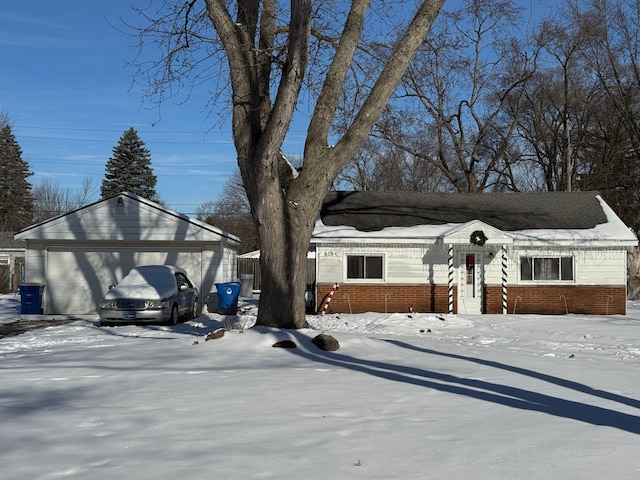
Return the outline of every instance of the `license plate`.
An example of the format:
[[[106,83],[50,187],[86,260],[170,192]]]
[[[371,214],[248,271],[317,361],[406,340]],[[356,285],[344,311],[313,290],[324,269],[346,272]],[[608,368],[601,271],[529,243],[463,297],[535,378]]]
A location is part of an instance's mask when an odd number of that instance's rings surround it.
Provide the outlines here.
[[[125,320],[133,320],[137,317],[136,316],[135,312],[126,312],[122,314],[122,318]]]

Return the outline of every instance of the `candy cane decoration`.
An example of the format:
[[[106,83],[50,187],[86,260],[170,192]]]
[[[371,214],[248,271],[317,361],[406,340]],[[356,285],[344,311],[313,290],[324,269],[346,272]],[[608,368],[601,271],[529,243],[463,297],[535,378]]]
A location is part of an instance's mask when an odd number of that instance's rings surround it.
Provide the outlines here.
[[[453,315],[454,307],[453,291],[454,269],[454,252],[453,245],[449,245],[448,254],[448,313]]]
[[[332,288],[331,292],[326,296],[324,301],[323,304],[321,313],[323,316],[326,312],[333,297],[335,293],[339,288],[339,284],[335,283]]]
[[[502,313],[507,315],[507,249],[505,245],[502,245],[502,295]]]

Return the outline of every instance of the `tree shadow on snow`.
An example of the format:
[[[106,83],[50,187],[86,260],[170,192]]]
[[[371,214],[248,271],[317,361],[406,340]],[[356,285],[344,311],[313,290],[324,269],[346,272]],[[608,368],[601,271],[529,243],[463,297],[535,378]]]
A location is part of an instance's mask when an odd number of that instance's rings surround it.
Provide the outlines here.
[[[636,434],[640,434],[640,417],[606,408],[556,397],[546,394],[482,380],[461,377],[420,368],[361,359],[335,352],[327,352],[320,350],[309,344],[308,338],[301,336],[297,343],[308,348],[295,348],[287,351],[311,360],[372,375],[383,379],[415,385],[519,409],[541,412],[558,417],[572,419],[593,425],[608,426]],[[488,367],[501,369],[547,382],[566,388],[640,409],[640,401],[600,390],[595,390],[585,385],[532,371],[491,361],[440,352],[393,340],[382,340],[400,347],[415,350],[428,355],[438,355],[476,363]]]
[[[385,342],[424,353],[462,360],[508,371],[567,388],[580,392],[640,409],[640,400],[623,396],[602,390],[596,389],[580,383],[546,374],[523,368],[494,361],[460,355],[456,354],[446,353],[420,347],[396,340],[384,340]]]

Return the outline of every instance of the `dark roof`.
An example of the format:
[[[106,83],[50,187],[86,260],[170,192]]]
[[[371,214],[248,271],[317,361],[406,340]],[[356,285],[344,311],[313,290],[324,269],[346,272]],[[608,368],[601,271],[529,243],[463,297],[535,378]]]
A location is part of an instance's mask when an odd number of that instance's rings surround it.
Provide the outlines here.
[[[420,225],[460,224],[478,220],[504,231],[515,231],[533,229],[588,229],[607,222],[607,218],[597,197],[598,192],[537,192],[515,193],[430,193],[408,192],[367,192],[330,192],[325,199],[321,212],[322,222],[328,226],[351,226],[361,231],[377,231],[387,227],[408,227]]]

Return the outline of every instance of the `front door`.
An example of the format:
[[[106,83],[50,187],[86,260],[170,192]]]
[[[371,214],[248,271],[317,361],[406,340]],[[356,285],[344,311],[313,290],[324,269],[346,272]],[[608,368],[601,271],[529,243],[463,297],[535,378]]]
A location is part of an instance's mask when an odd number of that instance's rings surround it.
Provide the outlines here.
[[[483,300],[482,296],[483,292],[483,262],[482,253],[461,252],[459,256],[458,295],[458,314],[481,314],[482,310]]]

